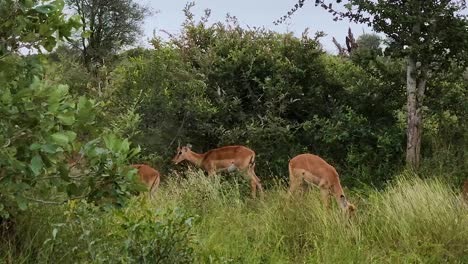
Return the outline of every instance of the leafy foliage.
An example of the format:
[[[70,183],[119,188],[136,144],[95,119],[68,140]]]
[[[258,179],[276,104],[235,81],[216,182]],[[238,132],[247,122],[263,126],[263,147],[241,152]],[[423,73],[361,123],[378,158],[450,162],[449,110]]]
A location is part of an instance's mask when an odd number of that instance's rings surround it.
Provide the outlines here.
[[[131,200],[124,209],[112,209],[104,211],[94,205],[81,201],[70,201],[68,204],[41,209],[33,206],[32,210],[41,213],[40,217],[33,215],[20,218],[21,221],[37,221],[30,224],[36,238],[31,238],[36,241],[40,250],[33,252],[35,258],[41,262],[55,262],[59,261],[72,262],[117,263],[193,263],[196,256],[194,249],[197,243],[194,237],[193,228],[198,218],[190,215],[180,208],[156,208],[140,197]],[[18,235],[27,235],[25,232]],[[48,222],[43,221],[48,218]]]
[[[118,197],[126,192],[125,189],[132,174],[130,170],[123,167],[127,160],[137,153],[139,149],[131,149],[128,141],[119,139],[110,134],[95,138],[99,132],[96,128],[96,115],[99,111],[99,104],[82,96],[76,101],[69,95],[67,87],[62,85],[50,85],[34,77],[29,87],[11,85],[1,87],[2,95],[2,103],[0,111],[3,117],[0,127],[1,131],[0,142],[3,147],[0,151],[0,166],[3,172],[1,198],[4,210],[4,217],[13,212],[15,207],[25,211],[28,202],[43,200],[34,197],[35,189],[47,183],[52,184],[59,192],[64,193],[71,197],[88,197],[93,200],[103,196]],[[74,176],[70,175],[66,157],[71,156],[74,151],[80,151],[86,159],[89,166],[85,176]]]
[[[49,203],[61,203],[69,199],[86,198],[92,201],[100,201],[104,199],[108,202],[122,204],[124,200],[133,190],[133,181],[135,172],[126,166],[127,160],[138,153],[139,148],[131,148],[128,140],[119,138],[110,133],[101,134],[102,130],[97,124],[103,110],[98,102],[82,97],[77,98],[70,95],[68,87],[43,80],[43,66],[39,55],[23,57],[10,52],[1,58],[0,75],[0,114],[2,118],[0,122],[0,190],[0,221],[16,215],[28,208],[30,202]],[[49,32],[50,36],[34,34],[35,26],[26,27],[22,24],[2,24],[18,32],[23,32],[17,40],[38,48],[46,45],[43,39],[51,38],[55,41],[70,34],[69,27],[74,23],[64,20],[61,12],[63,5],[60,1],[52,2],[44,6],[36,5],[32,2],[17,4],[27,13],[19,13],[17,19],[31,22],[34,14],[38,13],[42,23],[49,23],[54,31]],[[79,151],[85,158],[89,166],[84,171],[84,175],[71,175],[67,158]],[[36,37],[29,39],[20,37],[28,30]],[[15,43],[8,41],[6,51],[13,51]],[[12,3],[2,1],[2,8]]]
[[[400,58],[407,58],[407,140],[406,159],[407,165],[417,169],[420,164],[420,154],[423,126],[423,105],[426,87],[426,83],[431,79],[432,71],[442,72],[450,68],[454,64],[466,66],[468,62],[466,50],[468,50],[468,30],[467,17],[463,12],[466,8],[466,1],[420,1],[416,0],[410,1],[382,1],[360,0],[349,0],[344,6],[347,10],[343,12],[334,8],[332,2],[340,4],[341,0],[332,1],[316,0],[314,5],[319,6],[333,14],[335,20],[346,18],[359,23],[365,23],[376,31],[386,34],[389,40],[389,47],[387,53]],[[300,0],[289,13],[275,23],[282,23],[295,12],[303,6],[304,1]]]
[[[73,28],[77,27],[79,24],[77,16],[67,19],[63,13],[64,4],[63,0],[45,1],[34,0],[24,1],[5,0],[0,3],[0,59],[8,53],[15,52],[22,48],[34,48],[40,51],[44,48],[45,50],[50,51],[56,46],[57,41],[65,37],[69,37]]]
[[[189,142],[200,152],[226,144],[246,144],[257,152],[257,167],[260,177],[265,178],[269,175],[280,175],[286,177],[287,160],[297,154],[308,151],[322,155],[352,178],[362,181],[375,183],[383,180],[389,171],[395,170],[401,162],[403,130],[395,126],[397,120],[393,114],[404,104],[400,92],[404,83],[398,75],[403,71],[403,65],[387,60],[368,56],[365,70],[348,60],[331,57],[321,51],[318,39],[308,37],[306,32],[301,39],[288,34],[280,34],[263,29],[242,29],[233,17],[225,24],[219,23],[208,26],[208,16],[195,23],[189,14],[182,33],[167,43],[157,39],[153,40],[154,50],[131,51],[114,73],[113,83],[116,87],[116,105],[140,101],[138,111],[142,118],[141,126],[142,132],[135,140],[143,143],[144,153],[158,153],[168,158],[172,155],[175,141]],[[390,75],[393,79],[384,79]]]

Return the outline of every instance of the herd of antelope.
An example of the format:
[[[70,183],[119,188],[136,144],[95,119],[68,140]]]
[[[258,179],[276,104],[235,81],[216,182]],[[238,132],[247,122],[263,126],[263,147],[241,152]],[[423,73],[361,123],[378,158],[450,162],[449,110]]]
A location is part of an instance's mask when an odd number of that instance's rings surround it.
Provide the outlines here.
[[[227,146],[210,150],[204,153],[197,153],[191,150],[191,145],[178,147],[176,154],[172,161],[175,165],[185,160],[206,171],[210,177],[219,172],[229,172],[238,171],[246,175],[250,180],[252,198],[256,197],[257,189],[263,198],[263,188],[259,179],[255,172],[255,152],[251,149],[241,145]],[[329,208],[329,198],[332,194],[343,211],[350,212],[355,211],[356,207],[347,200],[341,186],[338,174],[334,167],[318,156],[311,154],[301,154],[291,159],[289,163],[290,191],[291,194],[297,191],[298,187],[304,184],[312,184],[318,186],[320,189],[324,205]],[[141,182],[148,187],[151,198],[159,185],[160,181],[160,173],[156,170],[145,164],[131,165],[137,169]]]
[[[250,179],[251,191],[252,198],[256,197],[257,189],[263,198],[263,188],[259,179],[255,173],[255,152],[251,149],[241,145],[226,146],[210,150],[202,154],[192,151],[190,144],[182,147],[178,147],[176,154],[172,161],[175,165],[186,160],[191,163],[207,172],[209,177],[213,176],[218,172],[229,172],[238,171],[244,174]],[[290,160],[288,165],[289,173],[290,194],[295,193],[299,187],[305,184],[311,184],[317,186],[320,190],[324,205],[328,208],[330,196],[334,196],[339,206],[344,212],[351,213],[355,211],[356,207],[347,200],[340,182],[336,169],[320,157],[312,154],[301,154],[294,157]],[[155,169],[145,164],[135,164],[131,167],[137,169],[140,181],[148,187],[150,199],[152,198],[160,183],[160,173]],[[468,178],[463,185],[463,197],[468,202]],[[69,160],[69,164],[73,167],[77,161],[77,158],[73,157]]]

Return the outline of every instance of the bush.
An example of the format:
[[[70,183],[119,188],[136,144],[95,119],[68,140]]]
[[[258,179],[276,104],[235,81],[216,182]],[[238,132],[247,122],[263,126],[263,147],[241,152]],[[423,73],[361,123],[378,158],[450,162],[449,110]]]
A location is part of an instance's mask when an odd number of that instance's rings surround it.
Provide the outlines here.
[[[193,263],[195,257],[194,246],[196,242],[193,236],[192,228],[197,218],[189,215],[179,208],[173,208],[157,209],[142,197],[131,199],[127,208],[103,210],[98,207],[83,201],[71,201],[67,205],[33,209],[30,214],[24,215],[20,220],[25,230],[18,230],[19,239],[26,239],[32,244],[24,244],[16,258],[35,259],[40,262],[48,262],[83,263],[87,262],[98,263]]]
[[[233,144],[244,144],[256,151],[258,176],[263,180],[276,176],[287,178],[287,163],[290,158],[304,152],[311,152],[324,157],[333,164],[349,183],[356,185],[361,183],[381,185],[403,165],[404,139],[404,129],[399,127],[395,113],[404,103],[404,84],[398,76],[403,76],[403,63],[381,59],[364,69],[351,61],[326,54],[321,49],[318,35],[314,38],[308,36],[306,31],[300,39],[291,34],[281,34],[261,28],[243,29],[233,17],[226,22],[209,25],[207,16],[196,23],[186,10],[188,16],[180,34],[166,42],[157,39],[153,41],[154,49],[132,54],[117,67],[112,79],[115,88],[114,99],[116,103],[142,100],[136,112],[141,115],[141,133],[134,140],[142,143],[143,153],[154,153],[169,158],[175,149],[176,142],[191,143],[198,152],[204,152],[216,147]],[[159,163],[165,171],[168,163]]]

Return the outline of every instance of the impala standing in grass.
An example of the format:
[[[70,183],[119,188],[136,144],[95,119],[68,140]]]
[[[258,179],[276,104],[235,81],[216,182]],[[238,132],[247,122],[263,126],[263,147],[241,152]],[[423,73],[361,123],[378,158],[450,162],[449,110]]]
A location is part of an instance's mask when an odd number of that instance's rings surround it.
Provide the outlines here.
[[[354,205],[348,202],[345,196],[337,173],[334,167],[318,156],[311,154],[301,154],[291,159],[289,163],[290,191],[292,194],[303,184],[313,184],[319,187],[320,189],[323,201],[326,207],[329,207],[329,196],[332,195],[335,197],[337,202],[342,209],[347,212],[354,212],[356,209]]]
[[[155,169],[145,164],[134,164],[130,166],[138,170],[138,173],[140,181],[144,184],[148,186],[150,199],[151,198],[152,198],[159,185],[160,181],[160,173]]]
[[[193,164],[207,171],[209,176],[211,176],[219,172],[225,171],[230,172],[237,170],[245,174],[250,178],[251,184],[251,193],[253,198],[256,198],[257,187],[262,197],[263,195],[263,189],[259,179],[256,175],[254,170],[255,168],[255,152],[252,150],[244,146],[227,146],[210,150],[205,153],[201,154],[191,151],[191,145],[181,147],[178,147],[176,155],[173,159],[173,163],[177,164],[182,161],[187,160]]]

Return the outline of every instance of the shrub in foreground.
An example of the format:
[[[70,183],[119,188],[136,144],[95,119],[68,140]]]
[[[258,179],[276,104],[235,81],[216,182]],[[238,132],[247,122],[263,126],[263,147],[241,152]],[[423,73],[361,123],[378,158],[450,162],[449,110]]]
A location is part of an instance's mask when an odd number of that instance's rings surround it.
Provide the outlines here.
[[[158,209],[147,202],[145,195],[131,200],[127,207],[120,209],[114,209],[105,210],[82,201],[78,202],[72,201],[68,205],[38,208],[34,208],[35,212],[22,219],[21,225],[25,228],[19,232],[20,239],[29,243],[23,243],[20,250],[14,254],[15,249],[10,247],[8,253],[0,258],[10,259],[15,262],[21,259],[28,261],[35,260],[39,263],[178,263],[193,263],[195,255],[194,248],[195,242],[192,229],[195,218],[189,215],[179,208],[170,208]]]

